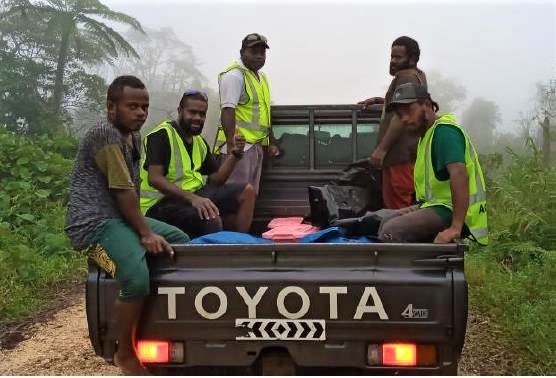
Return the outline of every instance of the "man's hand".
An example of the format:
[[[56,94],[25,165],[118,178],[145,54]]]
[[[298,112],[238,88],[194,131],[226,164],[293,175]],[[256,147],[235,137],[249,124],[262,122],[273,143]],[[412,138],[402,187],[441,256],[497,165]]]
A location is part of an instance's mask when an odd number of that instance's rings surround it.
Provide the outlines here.
[[[374,97],[358,102],[358,105],[361,105],[363,109],[367,109],[371,106],[375,104],[384,104],[384,98],[380,97]]]
[[[156,254],[166,252],[171,256],[173,256],[174,252],[169,244],[163,237],[152,232],[151,232],[141,237],[140,241],[142,245],[146,248],[149,253]]]
[[[243,156],[245,145],[246,142],[244,137],[240,134],[235,134],[234,137],[233,142],[233,146],[228,152],[232,154],[238,158],[240,158]]]
[[[268,148],[268,155],[271,157],[275,157],[279,156],[281,152],[280,151],[279,147],[275,144],[270,144]]]
[[[240,134],[235,134],[234,137],[234,141],[235,149],[239,152],[243,153],[245,147],[246,141],[244,136]]]
[[[195,198],[191,201],[191,205],[197,210],[199,215],[202,220],[208,220],[217,218],[219,215],[219,210],[217,206],[209,199],[204,197],[199,196],[195,196]]]
[[[435,239],[434,238],[434,243],[441,244],[452,243],[455,239],[459,239],[461,236],[461,230],[456,229],[456,228],[451,227],[439,233],[438,233]]]
[[[382,168],[383,162],[386,155],[387,151],[384,150],[378,147],[377,147],[373,152],[370,158],[371,164],[373,167],[378,168]]]

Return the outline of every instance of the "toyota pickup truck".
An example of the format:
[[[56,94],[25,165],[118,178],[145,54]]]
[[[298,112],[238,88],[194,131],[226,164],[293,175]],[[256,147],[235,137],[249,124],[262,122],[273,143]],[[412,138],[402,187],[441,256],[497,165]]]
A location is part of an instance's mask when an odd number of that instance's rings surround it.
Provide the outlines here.
[[[465,336],[467,315],[467,286],[463,270],[466,246],[462,244],[391,244],[387,243],[341,244],[270,243],[266,244],[235,244],[175,245],[175,259],[161,256],[150,258],[151,290],[137,334],[137,352],[140,359],[153,373],[172,374],[310,374],[314,371],[344,374],[440,374],[455,375]],[[364,112],[354,105],[317,105],[313,106],[274,106],[272,110],[274,133],[284,152],[282,158],[266,162],[251,234],[260,235],[273,217],[306,216],[309,211],[307,187],[329,183],[350,163],[367,156],[375,144],[380,112],[378,106]],[[116,282],[91,263],[86,288],[86,300],[89,335],[96,354],[111,362],[117,346],[113,304],[118,292]]]

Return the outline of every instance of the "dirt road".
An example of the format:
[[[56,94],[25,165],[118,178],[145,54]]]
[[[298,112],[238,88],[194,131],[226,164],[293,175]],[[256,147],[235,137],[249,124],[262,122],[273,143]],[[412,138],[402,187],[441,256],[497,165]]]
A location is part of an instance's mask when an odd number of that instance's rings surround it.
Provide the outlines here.
[[[10,334],[4,333],[1,339],[3,347],[0,351],[0,375],[119,375],[119,370],[95,355],[89,341],[85,312],[84,291],[79,291],[67,299],[65,307],[54,314],[48,320],[11,330]],[[488,319],[472,310],[469,317],[467,337],[460,366],[460,375],[509,375],[516,374],[515,368],[512,364],[512,357],[497,340],[500,333]]]

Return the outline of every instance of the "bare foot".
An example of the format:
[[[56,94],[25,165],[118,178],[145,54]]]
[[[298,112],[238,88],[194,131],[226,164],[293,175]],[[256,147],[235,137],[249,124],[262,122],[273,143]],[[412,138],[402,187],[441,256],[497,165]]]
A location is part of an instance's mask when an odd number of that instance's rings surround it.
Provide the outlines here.
[[[127,376],[149,376],[151,375],[145,367],[141,365],[141,364],[135,355],[123,356],[119,356],[117,351],[114,355],[114,362],[116,366],[120,368],[123,374]]]

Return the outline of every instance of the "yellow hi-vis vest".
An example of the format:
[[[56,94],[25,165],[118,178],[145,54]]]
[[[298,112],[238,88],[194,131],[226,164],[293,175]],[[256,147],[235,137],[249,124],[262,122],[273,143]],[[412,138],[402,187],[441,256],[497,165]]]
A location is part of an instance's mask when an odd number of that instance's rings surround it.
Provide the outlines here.
[[[268,137],[271,120],[271,107],[270,92],[267,78],[264,73],[259,72],[260,81],[253,72],[239,65],[239,62],[233,62],[226,70],[219,74],[219,82],[223,75],[234,69],[238,69],[242,72],[244,79],[245,87],[248,98],[247,102],[243,103],[239,103],[235,109],[236,127],[247,143],[254,144],[259,143],[266,147],[269,143]],[[216,138],[214,153],[219,153],[221,148],[226,142],[226,138],[222,126],[220,126]]]
[[[144,141],[144,151],[140,167],[140,209],[143,214],[159,200],[165,196],[156,189],[149,185],[148,178],[148,172],[144,167],[146,156],[146,151],[147,141],[150,135],[162,130],[166,131],[168,137],[170,148],[170,159],[166,178],[169,182],[173,183],[185,191],[194,192],[203,187],[203,178],[199,171],[208,152],[206,144],[201,136],[193,136],[193,140],[192,157],[190,157],[184,144],[176,129],[171,125],[171,121],[168,120],[159,125],[148,134]]]
[[[488,236],[486,190],[484,176],[475,150],[466,132],[457,124],[454,116],[447,113],[436,120],[419,141],[414,171],[414,181],[417,201],[422,203],[421,208],[441,205],[453,210],[452,199],[450,185],[450,180],[440,181],[435,176],[431,153],[432,143],[435,130],[439,124],[448,124],[457,127],[465,137],[465,163],[468,175],[469,199],[469,205],[465,219],[465,223],[469,229],[473,237],[479,244],[488,245]]]

